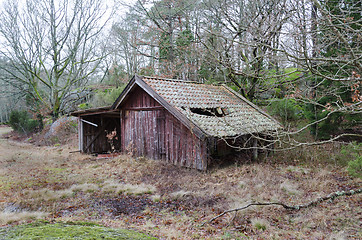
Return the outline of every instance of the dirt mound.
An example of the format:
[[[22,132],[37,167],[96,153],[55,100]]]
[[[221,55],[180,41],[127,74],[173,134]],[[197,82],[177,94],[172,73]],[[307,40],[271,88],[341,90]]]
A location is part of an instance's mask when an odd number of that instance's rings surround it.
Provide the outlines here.
[[[78,127],[77,118],[73,117],[63,117],[60,118],[50,125],[46,125],[41,133],[38,133],[33,136],[30,142],[34,143],[38,145],[53,145],[58,144],[65,145],[63,144],[76,145],[77,143],[77,137],[78,139],[77,131]]]
[[[64,117],[57,120],[52,124],[51,124],[49,129],[46,133],[44,137],[46,138],[50,138],[56,136],[57,136],[63,132],[71,130],[69,131],[75,133],[76,133],[77,119],[78,118],[72,117]]]

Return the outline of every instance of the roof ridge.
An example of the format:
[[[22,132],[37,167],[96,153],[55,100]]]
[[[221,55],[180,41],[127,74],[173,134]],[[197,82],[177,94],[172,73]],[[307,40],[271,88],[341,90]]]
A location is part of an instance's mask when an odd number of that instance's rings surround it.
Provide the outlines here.
[[[154,77],[150,76],[143,76],[140,78],[145,78],[159,80],[174,82],[192,83],[197,84],[204,84],[206,83],[202,83],[192,80],[175,79],[160,77],[152,76]]]

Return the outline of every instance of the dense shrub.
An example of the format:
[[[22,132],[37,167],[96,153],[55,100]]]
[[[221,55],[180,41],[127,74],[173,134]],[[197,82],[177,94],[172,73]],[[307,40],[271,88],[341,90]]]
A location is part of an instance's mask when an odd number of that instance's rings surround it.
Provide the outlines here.
[[[125,85],[120,86],[122,87],[118,87],[107,89],[101,90],[97,90],[94,95],[89,102],[85,103],[78,104],[78,108],[82,110],[99,107],[111,106],[114,102],[119,96],[123,90],[125,86]]]
[[[362,179],[362,155],[358,155],[355,160],[350,161],[348,164],[348,171],[351,176],[357,177]]]
[[[338,154],[336,154],[336,162],[340,164],[342,166],[347,166],[349,161],[356,159],[358,156],[362,154],[362,143],[352,142],[348,143],[348,144],[341,146],[341,148]]]
[[[30,114],[26,111],[19,111],[15,110],[11,112],[9,120],[9,124],[14,130],[18,132],[27,134],[35,131],[39,126],[39,121],[31,118]]]
[[[97,106],[108,106],[113,104],[114,102],[119,96],[123,90],[125,86],[121,86],[123,87],[111,88],[113,89],[107,89],[102,91],[98,91],[95,96],[94,99],[93,105]]]
[[[343,159],[348,161],[348,171],[351,176],[362,178],[362,143],[351,142],[348,145],[342,146],[340,153],[338,157],[339,158]]]
[[[284,123],[290,121],[295,121],[299,119],[303,116],[303,108],[293,99],[279,99],[272,102],[269,107],[269,111],[274,115],[278,116]]]
[[[355,130],[353,129],[358,129],[362,115],[361,113],[356,113],[350,114],[342,112],[333,112],[333,113],[328,110],[321,110],[320,107],[316,107],[311,104],[306,105],[304,113],[310,124],[311,123],[321,121],[317,123],[310,126],[310,130],[311,134],[316,138],[314,139],[324,140],[340,134],[349,132]],[[319,120],[324,119],[322,118],[327,118],[322,121]]]

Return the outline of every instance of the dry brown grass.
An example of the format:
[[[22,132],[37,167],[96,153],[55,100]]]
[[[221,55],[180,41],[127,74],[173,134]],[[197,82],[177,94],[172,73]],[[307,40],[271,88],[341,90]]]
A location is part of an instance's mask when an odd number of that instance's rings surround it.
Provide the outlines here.
[[[338,190],[347,190],[361,186],[361,181],[348,176],[343,168],[333,165],[314,165],[316,160],[302,166],[296,161],[277,163],[272,158],[265,162],[234,165],[205,172],[177,167],[153,160],[135,159],[125,155],[112,159],[97,159],[88,155],[70,152],[75,148],[70,146],[48,147],[36,147],[32,145],[8,141],[0,141],[0,225],[10,224],[3,219],[11,219],[10,223],[15,222],[27,221],[37,218],[46,218],[51,220],[94,221],[107,226],[132,228],[147,232],[164,239],[325,239],[350,239],[362,237],[360,232],[361,196],[342,197],[332,203],[326,202],[313,208],[290,212],[278,207],[255,207],[236,214],[227,215],[210,224],[200,227],[201,223],[227,209],[240,206],[252,201],[279,201],[291,204],[301,204]],[[13,205],[18,206],[15,212],[7,210]],[[125,212],[124,206],[135,211]]]
[[[20,222],[32,220],[42,219],[48,216],[48,214],[43,212],[35,211],[37,212],[27,211],[21,211],[19,212],[0,212],[0,224],[3,225],[10,224],[16,222]]]

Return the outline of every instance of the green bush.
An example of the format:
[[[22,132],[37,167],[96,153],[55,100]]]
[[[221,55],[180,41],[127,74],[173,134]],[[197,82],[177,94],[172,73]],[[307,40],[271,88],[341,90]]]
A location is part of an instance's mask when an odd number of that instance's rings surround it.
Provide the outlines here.
[[[78,105],[78,108],[83,110],[86,109],[92,108],[99,107],[111,106],[114,102],[119,96],[123,90],[125,86],[124,84],[123,86],[102,90],[97,90],[95,94],[92,98],[88,103],[83,103]]]
[[[340,151],[339,154],[337,154],[335,159],[338,164],[342,166],[347,166],[350,161],[355,159],[362,154],[362,143],[352,142],[348,144],[342,146]]]
[[[31,118],[30,114],[26,111],[18,111],[16,110],[11,112],[9,120],[9,124],[14,130],[18,132],[27,134],[35,131],[39,126],[39,121]]]
[[[337,158],[348,160],[348,166],[347,170],[351,176],[362,178],[362,143],[351,142],[348,145],[342,146],[340,153]]]
[[[78,105],[78,108],[81,110],[85,110],[91,108],[90,104],[88,103],[82,103]]]
[[[350,175],[356,177],[362,178],[362,143],[352,142],[348,144],[341,147],[341,149],[339,153],[336,157],[336,162],[342,166],[348,166],[347,170]]]
[[[331,95],[326,95],[316,100],[315,99],[316,103],[310,103],[305,105],[304,114],[310,123],[315,123],[310,126],[310,131],[314,138],[320,140],[326,140],[343,133],[346,133],[354,129],[359,127],[361,125],[362,113],[355,111],[348,112],[340,111],[334,112],[334,110],[339,108],[341,102],[354,104],[351,101],[350,89],[345,87],[341,87],[339,92],[344,94],[339,96]],[[328,89],[334,87],[334,83],[327,81],[323,84],[320,85],[324,87],[323,89]]]
[[[355,160],[349,161],[348,166],[348,171],[351,176],[357,177],[362,179],[362,155],[358,155]]]
[[[284,123],[290,121],[295,121],[301,119],[303,115],[303,108],[293,99],[279,99],[272,102],[269,107],[269,111],[270,111],[272,115],[275,115],[281,118],[281,119]]]

